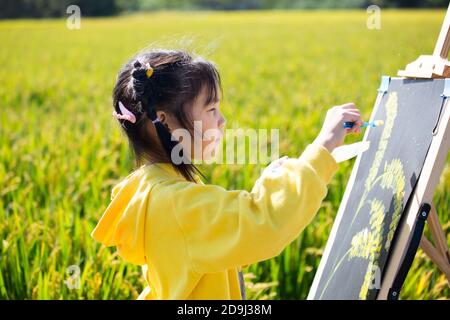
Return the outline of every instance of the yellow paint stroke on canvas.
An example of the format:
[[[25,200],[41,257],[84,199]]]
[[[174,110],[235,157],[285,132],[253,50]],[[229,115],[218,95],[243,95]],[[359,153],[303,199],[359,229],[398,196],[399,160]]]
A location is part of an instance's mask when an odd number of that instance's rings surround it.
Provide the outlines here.
[[[385,249],[388,250],[391,244],[395,230],[403,208],[403,199],[405,191],[405,177],[402,162],[398,159],[394,159],[385,164],[382,174],[377,177],[378,171],[388,143],[397,113],[398,105],[397,92],[392,92],[389,96],[388,100],[386,104],[387,118],[385,130],[382,133],[378,149],[375,156],[374,163],[365,182],[365,190],[358,207],[357,214],[362,207],[368,194],[378,181],[380,182],[380,187],[384,189],[391,189],[393,193],[394,210],[385,245]],[[373,278],[376,271],[379,267],[378,262],[381,250],[385,211],[384,205],[377,199],[373,199],[370,212],[370,232],[366,229],[362,232],[368,232],[367,240],[370,242],[365,245],[370,247],[370,251],[355,252],[362,249],[357,246],[349,250],[354,253],[348,258],[358,257],[367,258],[369,262],[361,289],[360,288],[359,298],[366,299],[369,290],[373,282]],[[355,240],[357,245],[358,233]],[[352,238],[352,248],[354,243]]]
[[[365,181],[365,186],[364,190],[363,195],[357,209],[357,213],[359,212],[361,208],[364,204],[367,196],[370,191],[373,187],[377,180],[376,178],[390,138],[391,136],[397,114],[398,108],[398,97],[397,92],[391,92],[385,105],[386,109],[386,119],[380,139],[377,151],[375,155],[374,160],[371,166],[369,171],[368,176]],[[356,214],[353,219],[352,224],[355,219],[357,214]]]
[[[394,210],[387,238],[385,245],[385,250],[389,250],[394,234],[394,233],[399,221],[403,207],[403,201],[405,193],[405,186],[406,180],[403,168],[403,165],[399,159],[393,159],[390,163],[385,165],[385,173],[381,176],[383,177],[380,184],[383,189],[388,188],[394,191]]]
[[[367,227],[355,235],[352,240],[351,245],[349,259],[356,257],[364,258],[369,260],[369,262],[361,289],[360,288],[359,298],[366,299],[369,290],[373,284],[374,277],[380,269],[378,261],[380,256],[383,239],[383,234],[382,230],[384,226],[385,214],[386,209],[382,202],[377,199],[371,200],[370,221],[370,232]],[[384,189],[391,189],[393,193],[394,212],[392,213],[392,217],[385,245],[385,250],[389,249],[395,230],[403,208],[403,199],[405,191],[405,177],[402,162],[398,159],[394,159],[385,165],[384,170],[381,176],[380,186]]]
[[[385,211],[385,205],[380,201],[375,199],[371,202],[370,217],[370,232],[368,232],[367,242],[363,244],[358,242],[362,240],[359,236],[360,233],[356,234],[352,240],[352,245],[350,249],[350,255],[349,259],[356,257],[364,258],[369,260],[369,262],[361,289],[360,288],[359,298],[365,299],[372,283],[374,273],[378,267],[377,261],[382,247],[382,229],[384,225]],[[367,227],[361,232],[367,232]]]

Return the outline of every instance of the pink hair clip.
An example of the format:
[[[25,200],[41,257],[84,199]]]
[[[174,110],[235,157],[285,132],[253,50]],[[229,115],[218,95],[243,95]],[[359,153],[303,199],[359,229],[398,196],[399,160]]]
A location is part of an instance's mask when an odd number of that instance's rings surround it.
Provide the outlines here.
[[[117,119],[121,119],[129,121],[132,123],[134,123],[136,122],[136,118],[134,114],[123,105],[121,101],[119,101],[119,107],[122,114],[120,114],[115,111],[113,111],[113,116],[117,118]]]

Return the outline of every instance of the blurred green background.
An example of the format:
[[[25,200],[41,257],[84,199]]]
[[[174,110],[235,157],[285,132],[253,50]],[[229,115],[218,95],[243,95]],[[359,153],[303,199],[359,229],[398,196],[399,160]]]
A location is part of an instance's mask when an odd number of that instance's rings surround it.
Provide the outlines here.
[[[182,10],[186,11],[199,10],[247,10],[251,9],[255,10],[268,9],[310,9],[333,8],[337,9],[342,8],[366,8],[370,5],[376,5],[386,8],[398,7],[405,8],[436,8],[448,6],[448,0],[375,0],[371,1],[365,0],[98,0],[94,1],[86,0],[0,0],[0,18],[35,17],[56,17],[63,16],[68,5],[78,5],[82,10],[84,16],[105,16],[114,15],[126,12],[143,11],[170,10]]]
[[[134,169],[126,138],[111,115],[111,93],[118,70],[134,53],[147,47],[188,48],[219,64],[225,96],[221,106],[230,127],[280,129],[280,155],[298,156],[318,133],[327,109],[334,105],[352,101],[361,109],[364,118],[369,118],[377,92],[381,75],[394,75],[421,54],[431,54],[446,10],[398,10],[383,8],[381,12],[381,30],[369,30],[366,25],[369,14],[364,10],[295,10],[218,12],[206,10],[184,12],[162,11],[121,15],[107,18],[81,18],[81,30],[68,30],[65,18],[33,20],[25,19],[0,21],[0,104],[2,109],[0,123],[0,299],[135,299],[144,285],[139,267],[124,263],[112,248],[101,247],[89,235],[108,203],[112,186]],[[315,219],[300,236],[276,258],[253,265],[246,270],[247,292],[250,299],[302,299],[306,298],[344,192],[354,160],[342,164]],[[401,295],[402,299],[449,299],[450,291],[444,276],[419,250]],[[201,166],[211,183],[231,189],[251,189],[263,165],[219,165]],[[448,160],[434,199],[445,232],[449,230],[450,168]],[[80,266],[80,288],[71,290],[64,282],[71,277],[66,269],[71,265]],[[351,136],[345,142],[358,141],[363,136]]]

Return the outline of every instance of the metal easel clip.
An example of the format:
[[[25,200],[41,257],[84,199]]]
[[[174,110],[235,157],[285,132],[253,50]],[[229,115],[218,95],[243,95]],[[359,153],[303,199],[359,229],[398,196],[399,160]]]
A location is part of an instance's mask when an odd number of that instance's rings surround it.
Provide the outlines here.
[[[446,98],[450,96],[450,78],[445,78],[443,94],[442,92],[441,97],[445,97]]]
[[[390,76],[382,76],[380,86],[377,91],[381,93],[383,93],[387,92],[389,87],[390,81]]]

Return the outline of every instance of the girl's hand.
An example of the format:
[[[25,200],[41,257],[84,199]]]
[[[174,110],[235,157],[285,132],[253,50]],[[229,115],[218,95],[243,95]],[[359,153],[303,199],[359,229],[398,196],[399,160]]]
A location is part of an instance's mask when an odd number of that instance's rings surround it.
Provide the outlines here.
[[[330,153],[337,147],[343,144],[345,136],[350,133],[360,133],[360,127],[363,123],[359,112],[354,103],[347,103],[342,105],[333,107],[328,110],[321,131],[313,143],[319,144],[328,149]],[[343,123],[348,121],[355,122],[355,125],[351,129],[343,127]]]

